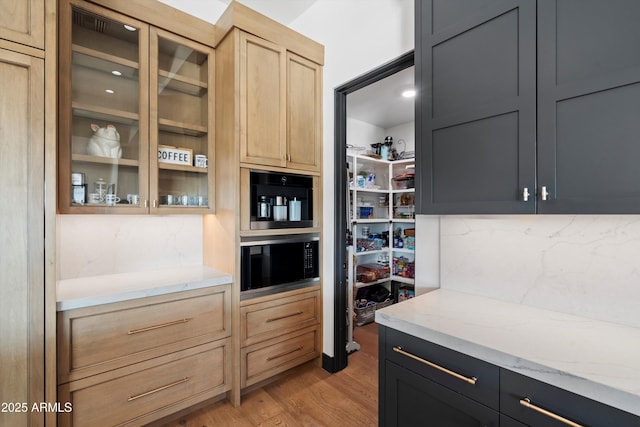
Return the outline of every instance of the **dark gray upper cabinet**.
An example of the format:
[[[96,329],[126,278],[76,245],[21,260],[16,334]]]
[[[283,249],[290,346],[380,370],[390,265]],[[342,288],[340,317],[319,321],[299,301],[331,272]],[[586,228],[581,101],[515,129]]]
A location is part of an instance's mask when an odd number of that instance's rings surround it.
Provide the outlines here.
[[[416,0],[416,81],[420,96],[416,101],[417,207],[422,214],[493,213],[640,213],[640,63],[640,2],[633,0],[523,0]]]
[[[416,79],[419,92],[416,115],[418,178],[416,191],[420,213],[488,213],[497,212],[530,213],[535,211],[534,197],[524,204],[519,195],[526,187],[533,195],[535,186],[535,137],[536,127],[535,46],[536,16],[535,3],[530,0],[489,1],[465,0],[417,0],[416,5]]]
[[[636,0],[565,0],[559,1],[539,0],[538,6],[538,187],[545,186],[550,194],[547,201],[538,200],[538,213],[640,213],[640,24],[640,3]]]

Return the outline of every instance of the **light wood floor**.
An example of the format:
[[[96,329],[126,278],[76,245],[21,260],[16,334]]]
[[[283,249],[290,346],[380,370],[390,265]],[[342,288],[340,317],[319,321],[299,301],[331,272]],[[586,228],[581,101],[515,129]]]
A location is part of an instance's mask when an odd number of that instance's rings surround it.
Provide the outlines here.
[[[378,362],[377,324],[373,323],[355,328],[354,338],[361,346],[360,350],[349,355],[347,368],[335,374],[330,374],[311,362],[292,370],[291,374],[262,388],[253,391],[243,396],[241,407],[235,408],[227,402],[218,402],[165,425],[171,427],[278,426],[282,427],[315,426],[352,426],[377,426],[378,378]]]

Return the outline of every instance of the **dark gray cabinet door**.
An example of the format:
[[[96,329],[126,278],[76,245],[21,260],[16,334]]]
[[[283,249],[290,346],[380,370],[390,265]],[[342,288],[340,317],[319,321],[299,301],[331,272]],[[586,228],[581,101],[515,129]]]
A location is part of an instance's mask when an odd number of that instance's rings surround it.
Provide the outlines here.
[[[535,213],[535,194],[536,70],[536,17],[535,2],[528,0],[416,0],[416,78],[419,94],[416,104],[417,205],[420,214],[452,213]],[[522,195],[525,188],[532,194],[526,203]]]
[[[512,419],[512,418],[502,415],[500,415],[500,427],[529,427],[517,421]]]
[[[636,0],[538,0],[538,186],[545,186],[549,193],[548,201],[538,201],[538,213],[640,213],[640,2]]]
[[[386,365],[386,382],[385,397],[387,408],[384,420],[380,420],[381,425],[389,427],[499,427],[499,415],[497,411],[493,410],[462,395],[395,364],[387,360]]]

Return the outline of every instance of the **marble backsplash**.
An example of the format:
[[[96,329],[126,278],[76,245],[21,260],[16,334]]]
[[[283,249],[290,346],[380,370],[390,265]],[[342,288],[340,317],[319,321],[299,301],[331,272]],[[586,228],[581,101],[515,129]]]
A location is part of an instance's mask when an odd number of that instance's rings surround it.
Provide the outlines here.
[[[507,216],[442,216],[440,224],[440,287],[456,290],[587,317],[640,327],[640,216],[568,215],[511,215]]]
[[[154,215],[57,215],[57,279],[64,279],[167,268],[202,264],[202,215],[192,215],[158,216]]]

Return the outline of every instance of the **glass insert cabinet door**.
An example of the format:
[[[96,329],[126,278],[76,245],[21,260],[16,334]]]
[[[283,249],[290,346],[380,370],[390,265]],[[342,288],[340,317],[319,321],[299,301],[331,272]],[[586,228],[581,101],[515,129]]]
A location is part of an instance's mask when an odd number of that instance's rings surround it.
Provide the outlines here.
[[[60,213],[213,213],[214,196],[213,93],[214,83],[214,53],[213,48],[196,43],[129,17],[80,0],[68,0],[60,2],[59,118],[58,209]]]
[[[214,173],[208,173],[214,163],[213,134],[214,50],[160,29],[151,28],[150,37],[151,44],[150,61],[152,72],[150,86],[152,90],[150,105],[151,141],[151,163],[150,186],[153,195],[152,209],[170,213],[180,210],[190,212],[202,210],[206,212],[212,210],[213,200]]]
[[[148,175],[149,153],[147,140],[149,119],[148,114],[148,26],[140,22],[105,10],[75,6],[67,3],[61,5],[60,46],[60,106],[58,207],[61,213],[139,213],[148,211]]]

